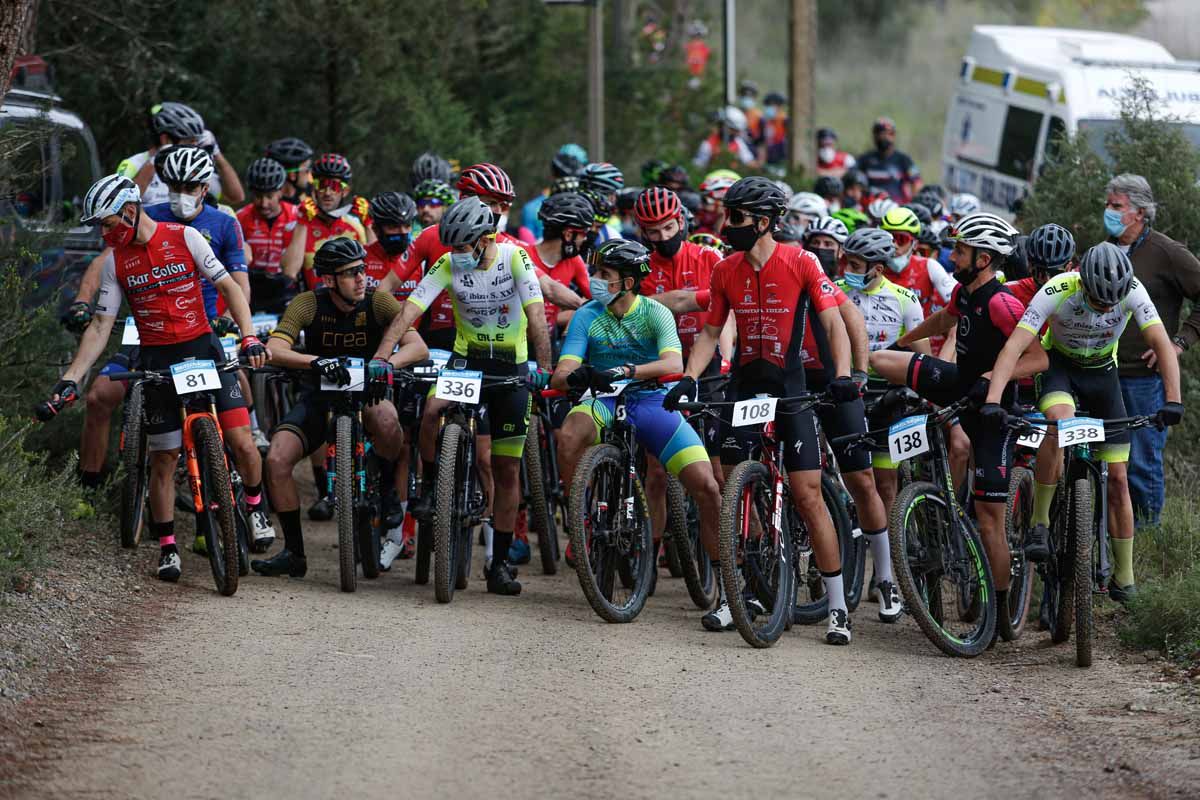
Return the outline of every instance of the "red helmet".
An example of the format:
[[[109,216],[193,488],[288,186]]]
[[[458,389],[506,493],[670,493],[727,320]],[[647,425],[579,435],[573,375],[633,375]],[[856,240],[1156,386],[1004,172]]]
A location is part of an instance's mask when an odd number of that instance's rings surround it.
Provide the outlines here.
[[[514,200],[516,196],[512,183],[508,175],[501,167],[488,163],[480,163],[472,166],[462,171],[456,187],[463,195],[480,195],[499,198],[510,202]]]
[[[656,186],[644,190],[638,196],[634,204],[633,212],[638,224],[657,224],[682,215],[681,201],[676,193],[663,187]]]
[[[339,179],[348,182],[352,180],[352,172],[350,163],[345,156],[335,153],[324,153],[312,164],[312,173],[315,178],[328,177]]]

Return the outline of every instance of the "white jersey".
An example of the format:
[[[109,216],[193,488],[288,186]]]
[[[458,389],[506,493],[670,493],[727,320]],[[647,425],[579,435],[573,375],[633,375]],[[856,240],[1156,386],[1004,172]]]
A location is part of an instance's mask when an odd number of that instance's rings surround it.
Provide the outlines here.
[[[141,192],[143,206],[169,202],[167,185],[154,173],[147,187]],[[144,151],[127,158],[121,162],[117,169],[117,174],[133,179],[150,158],[149,151]],[[222,186],[216,171],[209,180],[209,192],[215,199],[220,197]]]

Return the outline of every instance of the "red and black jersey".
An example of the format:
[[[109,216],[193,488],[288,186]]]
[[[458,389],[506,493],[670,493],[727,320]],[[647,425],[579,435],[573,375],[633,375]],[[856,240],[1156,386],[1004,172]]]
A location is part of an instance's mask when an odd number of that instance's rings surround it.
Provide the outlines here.
[[[403,253],[392,256],[387,253],[380,242],[376,241],[367,247],[364,262],[366,270],[366,281],[368,290],[375,290],[387,275],[394,272],[400,280],[391,293],[401,302],[405,300],[420,281],[422,274],[419,266],[408,260],[408,249]]]
[[[954,290],[947,312],[958,319],[956,346],[959,384],[964,392],[981,376],[992,369],[999,354],[1024,314],[1024,306],[998,279],[994,278],[970,293],[961,285]]]
[[[697,291],[710,288],[714,269],[721,259],[720,254],[713,249],[685,241],[680,249],[670,261],[674,267],[672,289]],[[679,313],[676,321],[685,361],[690,353],[693,343],[708,321],[709,313],[702,311]],[[651,257],[652,271],[655,266],[655,258],[663,258],[654,252]]]

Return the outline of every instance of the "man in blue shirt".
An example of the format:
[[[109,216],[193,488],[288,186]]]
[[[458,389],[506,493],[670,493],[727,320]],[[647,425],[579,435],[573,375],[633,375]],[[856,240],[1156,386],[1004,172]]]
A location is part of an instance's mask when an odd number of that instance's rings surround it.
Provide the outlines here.
[[[895,147],[896,130],[894,121],[886,117],[881,117],[874,122],[872,132],[876,150],[860,155],[857,160],[857,168],[865,173],[872,189],[880,189],[887,192],[893,201],[901,204],[910,202],[921,187],[922,181],[918,168],[910,157]]]

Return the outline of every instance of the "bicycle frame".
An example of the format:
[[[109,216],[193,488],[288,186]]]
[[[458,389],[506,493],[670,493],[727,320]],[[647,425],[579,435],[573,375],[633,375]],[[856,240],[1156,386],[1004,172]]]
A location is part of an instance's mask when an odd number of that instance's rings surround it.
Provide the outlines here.
[[[213,398],[204,393],[203,398],[206,402],[207,408],[200,410],[199,401],[194,399],[185,399],[181,403],[182,436],[190,488],[192,492],[194,509],[197,514],[201,514],[205,511],[202,493],[202,480],[192,428],[193,422],[200,417],[210,417],[215,424],[226,460],[226,468],[230,468],[228,456],[225,452],[224,434],[220,425]]]

